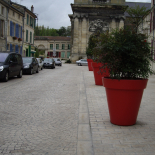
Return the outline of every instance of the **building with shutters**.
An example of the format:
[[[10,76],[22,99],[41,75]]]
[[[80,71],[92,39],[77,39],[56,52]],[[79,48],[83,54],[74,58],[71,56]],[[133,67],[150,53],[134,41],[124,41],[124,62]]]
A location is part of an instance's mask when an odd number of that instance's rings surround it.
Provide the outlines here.
[[[10,6],[10,2],[9,4],[8,1],[1,0],[0,3],[0,51],[6,51],[7,49],[7,26],[8,14],[8,10]]]
[[[7,50],[11,51],[9,52],[13,52],[20,53],[22,56],[23,42],[23,23],[24,13],[20,10],[19,10],[12,5],[10,1],[10,7],[8,11],[7,29]]]
[[[22,11],[24,13],[23,26],[23,31],[24,35],[23,40],[23,53],[22,55],[27,57],[34,56],[35,51],[34,40],[34,31],[36,23],[37,16],[36,15],[34,12],[34,8],[32,4],[31,9],[32,10],[30,10],[24,6],[13,2],[11,3],[13,7],[17,8],[17,9]]]
[[[41,51],[45,51],[45,57],[57,57],[63,59],[67,59],[69,58],[71,54],[70,47],[70,37],[56,36],[35,36],[34,39],[34,45]]]
[[[148,40],[150,43],[152,54],[152,56],[155,62],[155,0],[152,0],[150,4],[151,9],[150,10],[142,19],[141,23],[139,25],[138,31],[141,33],[145,34],[148,38]],[[152,63],[152,68],[155,72],[155,63]]]

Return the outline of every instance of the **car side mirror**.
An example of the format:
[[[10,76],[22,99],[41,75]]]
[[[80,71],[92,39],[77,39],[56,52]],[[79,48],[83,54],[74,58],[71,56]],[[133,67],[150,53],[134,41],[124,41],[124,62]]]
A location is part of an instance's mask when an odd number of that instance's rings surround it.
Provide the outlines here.
[[[9,64],[12,64],[13,62],[14,61],[9,61]]]

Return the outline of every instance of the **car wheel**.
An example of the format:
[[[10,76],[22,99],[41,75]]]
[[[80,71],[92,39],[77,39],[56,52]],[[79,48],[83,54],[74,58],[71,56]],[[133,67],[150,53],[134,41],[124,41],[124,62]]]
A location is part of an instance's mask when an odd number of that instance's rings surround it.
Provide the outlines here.
[[[78,62],[78,66],[81,66],[80,62],[79,64]]]
[[[9,78],[9,74],[8,71],[6,71],[5,76],[3,80],[3,81],[7,82]]]
[[[37,68],[36,73],[39,73],[39,68]]]
[[[20,70],[19,74],[17,76],[18,78],[22,78],[22,70]]]
[[[54,63],[53,68],[55,68],[55,64]]]
[[[33,73],[33,69],[31,67],[30,71],[30,75],[34,74]]]

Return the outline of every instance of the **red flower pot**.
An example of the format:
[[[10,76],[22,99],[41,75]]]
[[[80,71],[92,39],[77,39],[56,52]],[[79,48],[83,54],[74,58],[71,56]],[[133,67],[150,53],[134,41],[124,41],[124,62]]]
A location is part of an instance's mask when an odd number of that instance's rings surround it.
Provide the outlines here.
[[[107,78],[102,78],[103,82],[103,86],[105,87],[106,91],[108,105],[109,109],[110,119],[111,123],[118,125],[125,126],[134,125],[136,122],[141,101],[143,93],[143,90],[146,88],[147,82],[149,80],[145,79],[129,80],[123,79],[120,80]]]
[[[100,73],[100,67],[103,65],[100,63],[92,62],[92,66],[94,75],[95,83],[97,85],[103,85],[102,82],[102,77],[109,77],[109,72],[107,68],[103,69],[102,68]]]
[[[91,59],[87,59],[88,65],[88,69],[89,71],[93,71],[92,65],[90,64],[94,61]]]

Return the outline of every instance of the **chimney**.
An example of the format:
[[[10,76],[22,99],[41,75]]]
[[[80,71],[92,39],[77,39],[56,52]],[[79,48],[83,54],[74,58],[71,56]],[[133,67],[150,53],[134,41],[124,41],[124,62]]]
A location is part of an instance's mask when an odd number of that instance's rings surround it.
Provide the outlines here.
[[[31,8],[31,12],[34,12],[34,8],[32,4]]]

